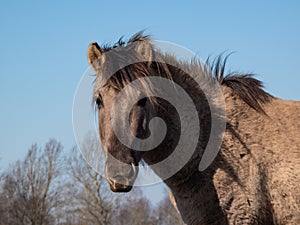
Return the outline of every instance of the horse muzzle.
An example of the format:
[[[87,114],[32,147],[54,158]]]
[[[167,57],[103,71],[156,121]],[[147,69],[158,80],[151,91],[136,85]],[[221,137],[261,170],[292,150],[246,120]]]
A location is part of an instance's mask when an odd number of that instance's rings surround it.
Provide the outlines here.
[[[128,167],[121,169],[114,173],[110,172],[107,168],[106,173],[107,173],[106,176],[110,186],[111,191],[116,192],[129,192],[132,188],[134,183],[137,176],[138,171],[137,170],[137,166],[136,166],[132,164],[131,165],[127,165]]]

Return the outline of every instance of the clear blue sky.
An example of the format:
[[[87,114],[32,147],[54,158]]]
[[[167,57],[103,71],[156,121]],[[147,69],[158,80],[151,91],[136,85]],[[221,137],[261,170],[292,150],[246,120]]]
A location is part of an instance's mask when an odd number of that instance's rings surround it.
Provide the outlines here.
[[[174,42],[190,49],[203,58],[220,53],[226,50],[236,52],[230,59],[228,69],[256,73],[259,79],[263,80],[269,92],[281,98],[300,100],[300,74],[299,70],[300,58],[300,1],[177,1],[133,1],[6,1],[1,3],[0,12],[0,72],[1,76],[0,85],[0,170],[12,162],[23,157],[32,143],[44,144],[51,137],[58,139],[68,150],[75,142],[72,129],[72,101],[77,84],[88,65],[86,58],[87,45],[94,40],[100,43],[112,43],[122,36],[128,37],[134,33],[143,29],[158,39]]]

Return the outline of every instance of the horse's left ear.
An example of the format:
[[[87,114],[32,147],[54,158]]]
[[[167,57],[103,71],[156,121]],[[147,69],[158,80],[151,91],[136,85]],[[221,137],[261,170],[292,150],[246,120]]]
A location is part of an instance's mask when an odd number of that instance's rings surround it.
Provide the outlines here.
[[[94,42],[89,45],[87,55],[89,64],[90,64],[95,71],[97,71],[104,62],[105,61],[105,57],[99,45],[95,42]]]
[[[147,41],[139,41],[136,43],[135,50],[140,56],[141,56],[144,61],[146,61],[151,62],[152,60],[153,52],[151,44]]]

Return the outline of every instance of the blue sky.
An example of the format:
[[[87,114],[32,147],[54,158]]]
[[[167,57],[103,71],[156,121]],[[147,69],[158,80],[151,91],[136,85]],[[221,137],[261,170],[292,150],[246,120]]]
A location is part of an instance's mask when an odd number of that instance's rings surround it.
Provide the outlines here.
[[[83,73],[88,66],[86,52],[88,44],[93,41],[100,43],[113,43],[122,35],[126,37],[144,29],[155,38],[173,42],[186,47],[197,53],[202,59],[210,55],[216,55],[224,51],[235,51],[228,64],[228,69],[256,73],[259,79],[264,81],[268,92],[282,98],[300,100],[300,74],[299,70],[300,56],[300,1],[182,1],[177,3],[173,1],[133,1],[125,2],[109,1],[6,1],[1,3],[0,12],[0,72],[1,76],[0,87],[0,138],[0,171],[12,162],[23,157],[32,143],[44,144],[49,138],[57,138],[68,149],[75,144],[72,128],[72,104],[76,87]]]

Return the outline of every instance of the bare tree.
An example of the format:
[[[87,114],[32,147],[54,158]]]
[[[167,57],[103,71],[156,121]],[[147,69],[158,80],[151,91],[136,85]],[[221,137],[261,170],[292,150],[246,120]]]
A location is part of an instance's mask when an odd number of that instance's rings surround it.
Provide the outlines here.
[[[55,140],[50,140],[45,146],[43,150],[34,145],[30,148],[24,160],[25,161],[18,161],[13,165],[7,171],[3,173],[1,181],[2,187],[0,197],[3,201],[1,205],[5,212],[5,215],[2,220],[5,220],[5,224],[43,225],[54,224],[55,222],[55,218],[53,214],[54,209],[59,206],[60,202],[59,196],[60,192],[59,178],[60,172],[60,156],[62,149],[61,144]]]
[[[158,206],[155,209],[156,220],[157,220],[156,224],[159,225],[169,225],[173,224],[180,225],[185,225],[185,224],[182,220],[180,215],[173,205],[171,203],[169,197],[167,197],[165,198],[159,202]]]
[[[122,224],[139,225],[141,224],[146,225],[156,225],[156,222],[153,207],[150,201],[146,198],[144,196],[140,188],[136,187],[134,187],[132,191],[129,193],[125,195],[123,195],[122,202],[121,200],[117,210],[114,217],[114,225],[124,225]]]
[[[125,196],[122,200],[116,213],[114,219],[114,225],[121,225],[125,224],[138,225],[142,224],[145,225],[185,225],[176,209],[174,207],[167,196],[156,205],[154,205],[147,199],[145,197],[142,192],[142,189],[135,187],[129,195]]]
[[[70,204],[67,209],[69,216],[68,220],[72,223],[76,223],[88,225],[110,225],[112,216],[114,211],[114,206],[118,205],[118,198],[110,190],[105,178],[95,171],[84,159],[76,147],[74,147],[67,161],[67,166],[70,176],[67,188],[69,193],[66,195],[70,197],[69,202]],[[81,147],[81,151],[89,152],[90,154],[94,154],[96,152],[102,152],[96,138],[91,137],[87,139]],[[104,156],[99,153],[97,160],[99,160],[100,165],[104,163]]]
[[[165,199],[155,206],[143,195],[142,189],[136,187],[129,193],[120,194],[112,193],[105,178],[98,173],[89,165],[86,162],[76,147],[72,149],[71,153],[62,158],[62,149],[61,144],[54,140],[50,140],[43,149],[39,148],[36,144],[31,147],[23,161],[18,161],[0,175],[0,225],[50,225],[54,224],[59,225],[122,225],[126,224],[137,225],[141,224],[146,225],[154,225],[183,224],[177,212],[173,207],[168,199]],[[88,159],[94,158],[98,163],[95,164],[98,170],[103,168],[105,160],[96,137],[89,136],[84,142],[80,149]]]

